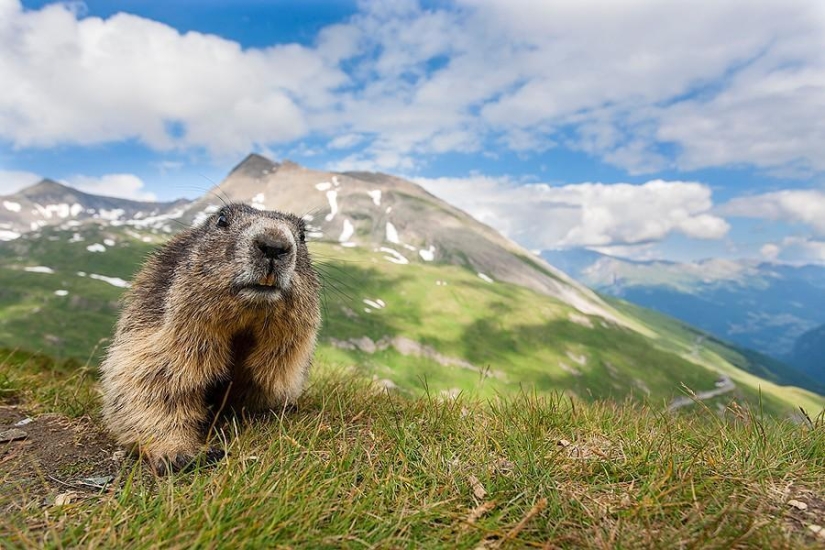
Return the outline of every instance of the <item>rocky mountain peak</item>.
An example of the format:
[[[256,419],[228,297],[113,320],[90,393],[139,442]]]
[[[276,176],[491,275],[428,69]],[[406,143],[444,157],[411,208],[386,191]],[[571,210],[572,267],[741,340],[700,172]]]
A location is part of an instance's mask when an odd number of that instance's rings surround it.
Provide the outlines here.
[[[230,176],[234,174],[250,177],[261,177],[273,172],[279,168],[279,164],[274,162],[267,158],[256,153],[251,153],[230,171]]]
[[[215,189],[193,203],[181,220],[184,224],[197,224],[220,206],[219,194],[228,200],[248,203],[258,208],[291,212],[303,216],[308,224],[308,238],[339,244],[343,255],[346,249],[358,247],[376,252],[385,261],[399,265],[436,262],[464,267],[491,285],[498,281],[512,283],[558,298],[584,312],[620,322],[621,316],[592,292],[549,264],[461,210],[431,194],[413,182],[387,174],[368,172],[331,172],[311,169],[287,160],[279,164],[258,155],[250,155]]]
[[[48,178],[45,178],[35,184],[21,190],[12,196],[29,198],[31,200],[36,200],[42,197],[46,197],[72,195],[78,195],[79,191],[71,187]]]

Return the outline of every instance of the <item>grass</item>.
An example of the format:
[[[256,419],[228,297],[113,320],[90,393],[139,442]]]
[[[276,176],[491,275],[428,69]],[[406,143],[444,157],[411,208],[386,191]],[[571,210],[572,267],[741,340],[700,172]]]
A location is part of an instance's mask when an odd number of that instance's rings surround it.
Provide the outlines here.
[[[808,524],[825,524],[825,423],[821,416],[804,425],[781,421],[734,405],[722,415],[698,405],[691,414],[670,415],[634,402],[584,402],[556,393],[542,395],[526,392],[494,399],[407,397],[377,389],[357,374],[326,364],[319,367],[297,409],[254,419],[235,419],[222,425],[215,436],[227,446],[229,458],[212,468],[158,480],[145,472],[140,465],[126,460],[108,491],[85,493],[70,505],[54,506],[54,495],[67,489],[42,474],[23,494],[0,493],[0,545],[4,548],[342,548],[641,548],[798,548],[818,545]],[[41,355],[31,359],[19,353],[3,361],[18,408],[40,411],[74,411],[79,402],[96,430],[98,406],[90,377],[65,375],[62,366]],[[0,489],[9,479],[9,463],[0,462]],[[786,504],[792,497],[809,505],[804,513]]]

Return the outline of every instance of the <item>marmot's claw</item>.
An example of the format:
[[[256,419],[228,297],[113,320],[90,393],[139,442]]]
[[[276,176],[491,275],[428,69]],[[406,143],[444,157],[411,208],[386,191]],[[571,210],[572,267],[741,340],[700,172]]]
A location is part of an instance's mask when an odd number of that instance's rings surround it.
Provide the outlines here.
[[[169,456],[164,456],[157,458],[152,461],[152,465],[157,475],[162,476],[168,475],[188,469],[194,460],[194,455],[179,453]]]
[[[178,472],[185,472],[190,471],[200,466],[206,466],[213,465],[223,459],[226,453],[222,449],[213,447],[200,454],[195,455],[184,453],[179,453],[172,456],[161,457],[152,461],[152,465],[154,470],[157,475],[162,476],[169,475]]]
[[[209,465],[214,464],[222,460],[226,455],[225,451],[222,449],[214,447],[210,447],[204,454],[204,465]]]

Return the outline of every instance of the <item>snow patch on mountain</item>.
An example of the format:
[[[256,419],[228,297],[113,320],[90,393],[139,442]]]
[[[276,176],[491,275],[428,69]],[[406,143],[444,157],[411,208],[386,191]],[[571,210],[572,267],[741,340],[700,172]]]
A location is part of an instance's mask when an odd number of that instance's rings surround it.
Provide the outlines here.
[[[427,249],[423,249],[419,250],[419,254],[421,258],[425,261],[429,262],[434,261],[436,248],[431,244]]]
[[[393,224],[389,220],[386,224],[386,240],[394,244],[400,244],[400,239],[397,230]]]
[[[110,277],[92,273],[87,276],[93,279],[102,281],[114,286],[121,288],[128,288],[131,286],[129,282],[117,277]]]
[[[62,218],[75,217],[85,210],[82,205],[75,203],[70,205],[66,203],[43,205],[35,203],[32,212],[32,214],[41,216],[47,219],[52,219],[53,217]],[[17,211],[19,211],[19,204]]]
[[[333,190],[329,190],[326,194],[330,207],[330,213],[325,217],[326,221],[332,221],[337,213],[338,212],[337,195],[337,191]]]
[[[367,191],[367,194],[372,198],[373,202],[376,206],[381,206],[382,190],[378,189],[375,190],[373,190]]]
[[[121,219],[125,215],[125,210],[120,208],[110,209],[112,210],[104,209],[100,209],[96,217],[99,216],[99,218],[109,221],[116,221]]]
[[[382,309],[386,307],[386,303],[380,299],[375,300],[363,298],[363,303],[375,309]]]
[[[404,265],[409,264],[409,260],[397,251],[391,248],[385,247],[380,247],[379,251],[389,254],[383,258],[395,264]]]
[[[354,233],[354,227],[352,223],[348,219],[344,219],[343,225],[343,229],[341,234],[339,237],[339,242],[343,243],[347,242],[351,238]]]

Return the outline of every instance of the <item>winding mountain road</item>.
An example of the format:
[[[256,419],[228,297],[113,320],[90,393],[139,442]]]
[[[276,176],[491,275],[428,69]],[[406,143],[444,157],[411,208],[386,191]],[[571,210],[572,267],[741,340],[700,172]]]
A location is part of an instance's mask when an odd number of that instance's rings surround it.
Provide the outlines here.
[[[722,375],[716,383],[716,389],[698,392],[693,396],[682,396],[674,399],[668,406],[668,411],[673,411],[692,404],[699,400],[706,400],[731,392],[736,389],[735,383],[726,375]]]

